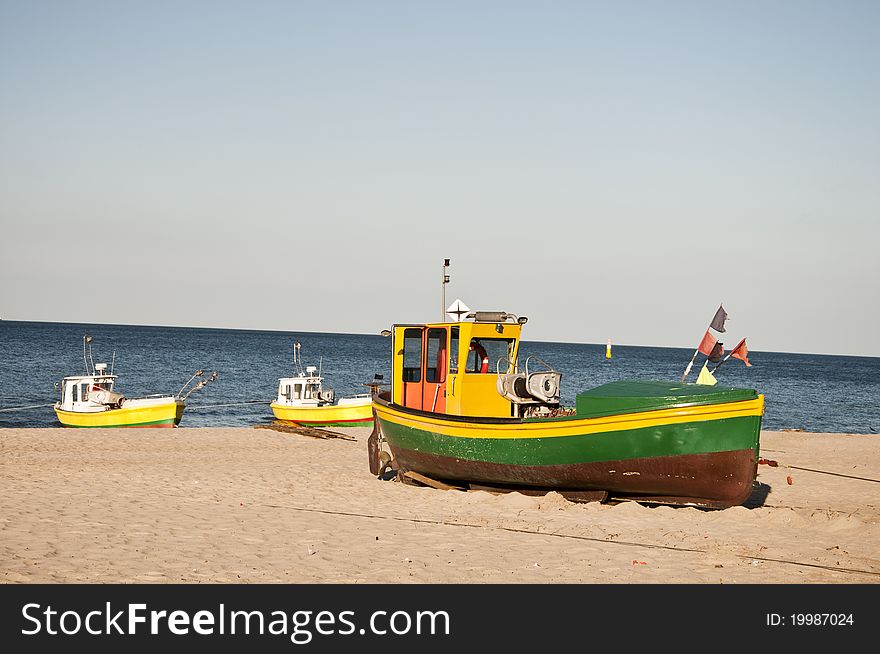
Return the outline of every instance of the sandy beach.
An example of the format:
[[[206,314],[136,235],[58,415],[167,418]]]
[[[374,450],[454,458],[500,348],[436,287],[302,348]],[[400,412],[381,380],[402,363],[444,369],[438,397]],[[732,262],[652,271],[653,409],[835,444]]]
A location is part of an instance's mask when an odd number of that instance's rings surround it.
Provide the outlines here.
[[[3,582],[246,583],[451,583],[880,583],[880,485],[880,440],[870,435],[762,432],[762,456],[780,465],[758,467],[766,497],[751,506],[717,511],[636,504],[576,504],[555,493],[542,497],[437,490],[378,480],[367,471],[366,428],[344,430],[358,440],[323,439],[253,428],[183,428],[171,430],[84,429],[0,429],[0,578]]]

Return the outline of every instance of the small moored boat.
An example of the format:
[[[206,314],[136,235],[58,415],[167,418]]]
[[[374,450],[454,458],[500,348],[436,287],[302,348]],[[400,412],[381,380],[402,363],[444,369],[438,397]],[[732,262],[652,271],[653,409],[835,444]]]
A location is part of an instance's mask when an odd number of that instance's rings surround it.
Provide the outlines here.
[[[372,422],[373,418],[370,394],[360,394],[350,397],[336,398],[334,390],[324,388],[323,383],[324,379],[316,366],[307,366],[303,370],[300,352],[301,344],[297,342],[294,346],[294,363],[296,375],[279,379],[277,397],[270,405],[276,420],[310,426],[367,426]]]
[[[59,422],[65,427],[175,427],[180,423],[185,407],[185,401],[189,394],[217,378],[216,372],[192,387],[186,394],[181,394],[188,384],[205,373],[200,370],[187,382],[178,394],[154,395],[137,398],[129,398],[115,390],[117,375],[113,374],[113,369],[107,372],[107,363],[94,363],[91,352],[91,336],[85,335],[83,340],[85,369],[85,374],[65,377],[60,384],[61,400],[53,407]]]
[[[754,390],[656,381],[618,381],[578,393],[575,407],[564,407],[560,401],[561,374],[535,357],[527,358],[522,370],[518,364],[521,330],[527,319],[503,312],[474,312],[464,322],[394,325],[390,333],[392,344],[392,386],[374,393],[375,429],[368,442],[371,473],[382,475],[387,467],[466,487],[505,490],[554,490],[589,499],[613,497],[643,501],[722,508],[741,504],[750,496],[756,476],[764,398]]]

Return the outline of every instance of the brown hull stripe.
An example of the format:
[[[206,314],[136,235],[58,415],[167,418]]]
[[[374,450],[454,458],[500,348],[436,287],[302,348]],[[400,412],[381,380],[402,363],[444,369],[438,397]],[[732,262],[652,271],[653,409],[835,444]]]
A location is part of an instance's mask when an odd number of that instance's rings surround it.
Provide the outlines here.
[[[605,491],[617,495],[630,495],[648,498],[692,498],[732,506],[742,504],[750,495],[757,468],[754,450],[749,449],[701,454],[679,455],[588,463],[542,466],[527,466],[463,460],[393,447],[394,458],[401,470],[411,470],[438,479],[554,489]]]

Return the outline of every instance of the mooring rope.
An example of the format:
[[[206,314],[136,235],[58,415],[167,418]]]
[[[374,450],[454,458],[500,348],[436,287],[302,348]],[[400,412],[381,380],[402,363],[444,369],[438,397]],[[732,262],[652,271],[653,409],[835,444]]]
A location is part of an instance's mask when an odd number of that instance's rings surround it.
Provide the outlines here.
[[[781,464],[788,468],[812,472],[859,480],[877,483],[880,483],[880,480],[876,479],[861,477],[839,473],[796,466]]]
[[[233,403],[218,404],[206,405],[191,405],[186,408],[190,410],[206,408],[213,408],[237,406],[253,404],[269,404],[272,402],[269,400],[252,400],[248,401]]]
[[[54,404],[43,404],[39,405],[33,405],[18,407],[0,408],[0,412],[8,412],[39,408],[50,408],[54,406]]]
[[[759,458],[758,463],[761,465],[767,465],[770,467],[779,467],[800,470],[852,479],[866,481],[876,483],[880,483],[879,479],[868,478],[823,470],[814,469],[786,464],[779,463],[778,461],[764,458]]]
[[[186,408],[190,410],[238,406],[253,404],[268,404],[272,401],[266,400],[253,400],[243,402],[206,405],[191,405]],[[33,405],[17,407],[0,408],[0,412],[10,412],[33,409],[40,408],[50,408],[54,406],[54,404],[42,404],[40,405]]]
[[[681,547],[631,541],[621,541],[571,534],[563,534],[556,532],[548,532],[500,526],[494,526],[465,523],[458,523],[419,518],[411,518],[319,509],[295,506],[257,503],[256,505],[297,511],[375,519],[383,519],[417,523],[482,529],[486,528],[517,533],[563,538],[638,547],[707,554],[710,552],[702,549]],[[771,562],[823,569],[850,574],[862,574],[880,576],[880,572],[861,569],[838,567],[790,560],[739,554],[734,554],[737,558]]]

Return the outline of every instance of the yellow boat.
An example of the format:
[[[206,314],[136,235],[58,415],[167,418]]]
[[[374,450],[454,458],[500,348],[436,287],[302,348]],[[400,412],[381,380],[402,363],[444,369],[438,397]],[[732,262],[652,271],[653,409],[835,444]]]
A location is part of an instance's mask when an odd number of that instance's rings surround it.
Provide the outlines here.
[[[340,399],[338,404],[332,405],[304,406],[289,406],[275,402],[270,403],[274,416],[279,420],[312,426],[369,426],[373,421],[371,397],[367,396],[362,398],[346,398]]]
[[[63,402],[57,403],[55,407],[56,416],[64,427],[175,427],[180,423],[186,403],[179,398],[172,396],[130,399],[122,399],[122,406],[114,407],[88,401],[89,394],[100,394],[108,383],[108,376],[100,376],[96,378],[82,377],[73,377],[65,378],[64,382],[71,390],[79,386],[79,393],[87,393],[86,400],[68,408],[63,408]]]
[[[197,371],[176,395],[154,395],[138,398],[127,398],[114,390],[117,377],[112,370],[108,373],[106,363],[94,363],[91,354],[91,336],[85,335],[83,339],[85,374],[65,377],[61,383],[61,400],[53,406],[59,422],[65,427],[175,427],[180,423],[185,407],[185,401],[189,394],[217,378],[216,372],[191,388],[187,393],[182,395],[183,390],[196,378],[204,374],[202,370]]]
[[[307,366],[303,371],[300,355],[301,343],[294,343],[294,363],[297,374],[291,377],[279,379],[277,397],[270,405],[276,419],[308,426],[370,426],[373,420],[371,394],[362,394],[340,399],[334,403],[335,395],[334,390],[323,388],[323,379],[316,366]]]

